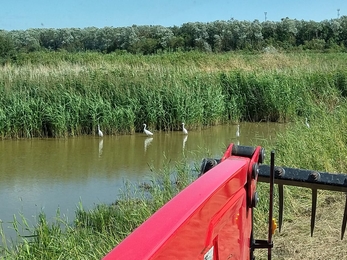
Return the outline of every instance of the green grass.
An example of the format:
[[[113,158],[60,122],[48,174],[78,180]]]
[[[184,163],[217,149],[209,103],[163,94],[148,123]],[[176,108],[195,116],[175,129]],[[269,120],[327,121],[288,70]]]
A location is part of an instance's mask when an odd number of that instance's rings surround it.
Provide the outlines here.
[[[143,122],[157,131],[167,131],[178,129],[182,120],[192,128],[221,124],[230,121],[260,121],[291,122],[298,116],[303,117],[313,115],[317,103],[327,103],[333,105],[336,99],[347,95],[345,62],[347,54],[252,54],[234,54],[175,53],[149,56],[88,53],[64,53],[39,52],[21,55],[17,62],[0,67],[0,137],[7,138],[58,137],[95,134],[98,122],[106,135],[131,134],[142,129]]]
[[[284,193],[284,223],[281,234],[277,232],[274,238],[273,258],[278,259],[342,259],[346,253],[345,242],[340,240],[345,194],[338,192],[318,191],[318,199],[315,231],[311,239],[310,234],[311,190],[302,188],[285,186]],[[344,99],[340,99],[333,107],[326,104],[316,107],[316,115],[310,119],[310,128],[306,127],[303,119],[293,122],[287,131],[276,136],[276,145],[272,148],[276,153],[276,165],[314,170],[326,172],[341,173],[347,174],[347,107]],[[265,212],[268,206],[268,185],[262,184],[257,186],[261,195],[259,209],[256,210],[257,235],[266,238],[266,226],[267,220]],[[278,200],[276,194],[275,203],[275,216],[278,220]],[[264,252],[259,252],[260,259],[267,259]]]

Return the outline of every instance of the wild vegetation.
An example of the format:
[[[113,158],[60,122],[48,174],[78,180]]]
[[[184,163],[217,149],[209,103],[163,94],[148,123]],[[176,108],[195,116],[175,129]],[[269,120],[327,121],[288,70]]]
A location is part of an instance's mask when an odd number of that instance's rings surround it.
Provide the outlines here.
[[[342,259],[346,255],[345,240],[340,240],[342,222],[346,198],[346,194],[340,192],[318,191],[316,222],[313,237],[310,236],[311,198],[311,190],[303,188],[284,186],[284,223],[281,233],[276,232],[274,239],[274,246],[273,255],[274,259]],[[325,172],[342,173],[347,174],[347,123],[346,119],[347,107],[345,98],[337,98],[334,103],[317,102],[315,109],[317,113],[310,123],[310,128],[306,127],[302,120],[290,123],[290,127],[286,132],[278,134],[276,138],[276,144],[272,148],[276,153],[276,165],[315,170]],[[257,223],[257,236],[266,239],[266,228],[264,224],[268,220],[265,213],[268,207],[267,197],[269,190],[267,184],[260,184],[258,188],[263,196],[261,200],[261,205],[257,209],[255,215]],[[278,200],[276,193],[275,200],[275,216],[277,219]],[[258,252],[260,259],[267,259],[266,252]]]
[[[316,102],[327,102],[328,106],[334,106],[337,97],[343,97],[347,95],[345,62],[347,53],[324,53],[275,54],[261,53],[252,55],[231,53],[221,54],[206,54],[197,52],[162,54],[146,56],[128,54],[124,55],[89,53],[40,53],[24,54],[21,65],[10,63],[0,68],[0,137],[5,138],[56,137],[95,134],[97,123],[101,126],[105,134],[129,134],[141,130],[143,122],[147,122],[149,127],[158,131],[167,131],[178,128],[182,120],[194,128],[223,123],[227,121],[263,121],[286,122],[292,121],[297,117],[313,117]]]
[[[289,123],[289,129],[277,137],[276,145],[265,146],[267,151],[274,149],[277,155],[277,165],[333,172],[346,172],[347,152],[347,119],[347,80],[345,42],[347,16],[319,23],[292,20],[287,17],[278,23],[264,22],[217,21],[211,24],[191,23],[172,28],[154,27],[63,29],[36,29],[24,31],[0,31],[0,52],[3,64],[0,68],[0,138],[56,137],[95,134],[99,123],[105,134],[130,134],[141,130],[144,122],[157,131],[168,131],[179,128],[182,121],[196,128],[233,121],[271,121]],[[145,219],[192,181],[197,175],[184,161],[172,168],[168,166],[145,184],[126,184],[124,194],[112,205],[102,205],[87,211],[81,206],[76,212],[76,219],[71,223],[58,213],[55,222],[49,223],[42,212],[36,227],[29,226],[24,218],[14,219],[13,226],[18,234],[19,243],[10,243],[4,235],[0,258],[9,259],[100,259]],[[314,238],[309,238],[310,191],[291,187],[285,189],[285,223],[281,234],[276,234],[274,253],[275,259],[336,259],[344,256],[344,244],[339,239],[344,197],[339,194],[320,192]],[[264,235],[267,221],[267,186],[259,183],[260,203],[255,213],[257,238]],[[309,118],[311,127],[307,129],[302,122],[305,117]],[[249,52],[226,52],[230,50],[248,50]],[[33,234],[29,237],[22,237],[23,232]],[[303,52],[304,48],[320,52]],[[282,52],[294,49],[298,52]],[[75,52],[91,50],[96,52]],[[260,259],[265,255],[259,252]]]

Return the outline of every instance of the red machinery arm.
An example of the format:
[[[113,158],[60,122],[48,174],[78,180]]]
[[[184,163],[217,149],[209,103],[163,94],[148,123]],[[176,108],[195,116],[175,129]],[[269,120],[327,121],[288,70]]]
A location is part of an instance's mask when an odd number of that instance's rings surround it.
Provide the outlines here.
[[[133,260],[160,259],[202,259],[206,260],[229,259],[251,259],[250,253],[252,226],[252,207],[258,202],[255,194],[258,170],[258,163],[262,162],[264,155],[264,150],[260,147],[248,147],[240,148],[231,144],[221,160],[205,173],[161,208],[127,237],[116,247],[104,257],[104,260],[117,259]]]

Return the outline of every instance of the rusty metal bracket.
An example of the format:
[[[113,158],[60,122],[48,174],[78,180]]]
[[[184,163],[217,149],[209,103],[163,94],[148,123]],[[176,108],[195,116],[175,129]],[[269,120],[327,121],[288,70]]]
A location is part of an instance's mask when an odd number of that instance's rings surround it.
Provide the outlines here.
[[[275,166],[275,182],[278,186],[279,194],[279,231],[281,231],[283,218],[284,204],[283,186],[285,185],[309,188],[312,190],[311,222],[311,236],[313,235],[317,203],[317,190],[327,190],[347,193],[347,174],[337,174],[301,169]],[[259,168],[258,181],[270,183],[271,181],[270,175],[271,167],[267,165],[260,165]],[[341,240],[343,239],[346,227],[347,219],[347,195],[346,199],[341,231]]]

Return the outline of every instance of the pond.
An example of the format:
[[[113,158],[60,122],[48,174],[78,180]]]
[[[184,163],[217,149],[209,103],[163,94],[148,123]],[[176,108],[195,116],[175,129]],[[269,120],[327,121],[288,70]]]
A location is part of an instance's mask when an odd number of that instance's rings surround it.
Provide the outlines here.
[[[23,215],[31,225],[35,224],[40,212],[44,212],[48,219],[55,217],[58,208],[61,215],[66,216],[70,220],[74,219],[76,209],[80,202],[86,210],[102,203],[110,204],[116,200],[125,181],[139,182],[151,174],[151,169],[161,170],[168,161],[176,162],[185,157],[190,161],[199,164],[204,157],[220,158],[229,144],[233,142],[243,145],[262,145],[266,142],[271,143],[278,131],[283,131],[286,125],[271,123],[241,123],[240,128],[240,134],[237,138],[237,125],[227,125],[211,127],[201,130],[188,130],[190,134],[184,135],[181,131],[169,132],[154,132],[153,137],[148,137],[143,133],[137,133],[133,135],[109,136],[100,137],[96,136],[89,136],[61,139],[0,140],[0,178],[0,215],[6,235],[11,235],[11,222],[15,216]]]

